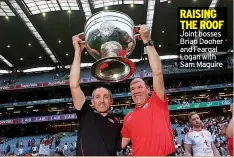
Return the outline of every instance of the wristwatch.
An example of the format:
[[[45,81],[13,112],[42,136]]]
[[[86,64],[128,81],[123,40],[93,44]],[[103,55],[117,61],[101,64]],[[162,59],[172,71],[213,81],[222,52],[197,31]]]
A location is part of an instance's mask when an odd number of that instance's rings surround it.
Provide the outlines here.
[[[153,40],[148,41],[150,42],[144,43],[144,47],[149,46],[154,46],[154,44]]]

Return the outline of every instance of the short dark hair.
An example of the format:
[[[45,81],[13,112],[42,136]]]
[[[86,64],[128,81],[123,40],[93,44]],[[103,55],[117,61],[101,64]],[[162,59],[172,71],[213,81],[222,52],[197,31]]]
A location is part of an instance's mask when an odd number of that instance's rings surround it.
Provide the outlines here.
[[[147,80],[146,80],[142,78],[136,78],[132,80],[130,84],[131,85],[133,80],[138,79],[140,79],[145,83],[146,87],[150,87]]]
[[[149,88],[149,84],[147,80],[146,79],[142,79],[144,82],[147,88],[148,86]]]
[[[92,93],[92,98],[94,98],[94,94],[96,90],[102,88],[106,89],[109,93],[110,97],[113,98],[112,95],[111,91],[107,88],[102,86],[95,88]]]

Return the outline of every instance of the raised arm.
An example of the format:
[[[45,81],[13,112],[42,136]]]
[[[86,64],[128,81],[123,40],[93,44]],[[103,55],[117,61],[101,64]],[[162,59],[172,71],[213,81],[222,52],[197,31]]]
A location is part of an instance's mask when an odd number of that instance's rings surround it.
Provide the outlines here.
[[[163,76],[162,71],[162,66],[160,58],[154,46],[149,45],[145,47],[147,50],[149,63],[152,71],[153,79],[153,88],[158,97],[163,101],[164,101],[165,97],[164,99],[165,92]],[[139,32],[141,35],[141,39],[142,39],[144,44],[149,42],[151,39],[150,34],[150,30],[148,26],[146,25],[142,25]]]
[[[70,72],[70,88],[72,96],[74,106],[77,110],[81,110],[82,107],[85,101],[85,96],[83,92],[80,87],[80,72],[81,58],[81,54],[83,50],[84,46],[82,43],[82,40],[76,35],[72,37],[74,49],[75,49],[75,53],[74,58]]]

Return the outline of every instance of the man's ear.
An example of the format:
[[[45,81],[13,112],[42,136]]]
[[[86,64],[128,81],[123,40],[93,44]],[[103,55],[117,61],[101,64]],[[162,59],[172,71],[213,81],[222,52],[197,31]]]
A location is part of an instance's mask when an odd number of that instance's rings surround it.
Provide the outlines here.
[[[148,93],[150,93],[150,87],[148,85],[147,88]]]
[[[111,104],[110,105],[114,104],[113,103],[113,98],[111,96]]]
[[[94,107],[94,101],[95,100],[91,99],[91,103]]]

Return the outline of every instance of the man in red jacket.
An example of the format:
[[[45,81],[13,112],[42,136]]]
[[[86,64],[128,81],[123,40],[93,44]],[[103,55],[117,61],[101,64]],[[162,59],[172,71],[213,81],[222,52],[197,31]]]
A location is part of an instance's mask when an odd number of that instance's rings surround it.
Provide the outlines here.
[[[122,131],[122,148],[126,147],[126,146],[131,140],[132,146],[132,156],[171,156],[175,155],[175,150],[173,138],[170,126],[170,119],[167,98],[165,92],[163,76],[162,71],[162,67],[159,55],[154,47],[153,42],[150,38],[150,30],[148,26],[142,25],[139,32],[144,43],[144,47],[146,47],[148,54],[149,63],[152,70],[153,82],[153,91],[151,97],[149,97],[150,92],[150,88],[148,84],[143,79],[139,78],[134,79],[130,84],[130,89],[132,98],[137,107],[132,111],[125,116]]]

